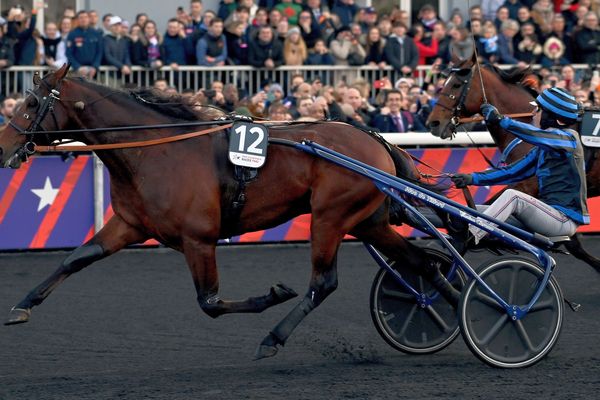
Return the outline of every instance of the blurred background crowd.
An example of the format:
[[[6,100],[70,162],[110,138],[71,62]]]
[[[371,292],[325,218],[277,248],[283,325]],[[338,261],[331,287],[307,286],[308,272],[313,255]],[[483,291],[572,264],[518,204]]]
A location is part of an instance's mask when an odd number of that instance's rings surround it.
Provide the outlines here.
[[[158,71],[150,85],[168,95],[180,95],[199,103],[216,105],[226,110],[277,120],[318,119],[327,117],[386,132],[426,131],[425,122],[444,83],[441,72],[453,57],[468,58],[476,46],[481,62],[521,67],[533,64],[543,86],[565,87],[587,106],[600,106],[600,82],[596,68],[600,61],[599,0],[473,0],[469,9],[455,9],[444,21],[434,4],[424,3],[413,15],[397,6],[387,7],[385,13],[373,6],[361,7],[352,0],[222,0],[212,9],[205,7],[201,0],[192,0],[184,6],[175,8],[164,30],[160,30],[150,10],[138,14],[130,22],[115,14],[66,7],[58,20],[46,22],[42,33],[36,29],[37,9],[18,4],[2,11],[0,19],[0,71],[15,66],[46,66],[58,68],[68,61],[79,75],[94,79],[102,65],[114,67],[118,80],[127,88],[142,86],[141,75],[131,73],[137,67]],[[252,92],[244,84],[226,79],[213,79],[209,86],[194,90],[193,78],[183,78],[174,88],[173,81],[160,75],[163,70],[175,71],[189,65],[225,69],[229,66],[250,66],[264,71]],[[361,79],[332,81],[321,74],[291,74],[284,83],[268,72],[279,66],[305,66],[366,66],[383,71],[376,80]],[[28,78],[24,73],[9,93],[4,93],[0,103],[0,124],[6,122],[21,97],[22,82]],[[425,77],[416,75],[417,66],[430,66]]]

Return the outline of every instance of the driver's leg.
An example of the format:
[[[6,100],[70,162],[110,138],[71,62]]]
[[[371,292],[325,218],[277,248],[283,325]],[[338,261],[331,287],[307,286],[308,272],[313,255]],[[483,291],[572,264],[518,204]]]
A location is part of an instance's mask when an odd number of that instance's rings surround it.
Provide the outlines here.
[[[577,224],[561,212],[533,197],[524,193],[511,189],[509,189],[502,193],[495,202],[484,211],[485,214],[501,221],[505,221],[512,215],[519,219],[528,229],[546,236],[573,235],[577,228]],[[488,233],[474,226],[468,228],[473,235],[476,243]]]

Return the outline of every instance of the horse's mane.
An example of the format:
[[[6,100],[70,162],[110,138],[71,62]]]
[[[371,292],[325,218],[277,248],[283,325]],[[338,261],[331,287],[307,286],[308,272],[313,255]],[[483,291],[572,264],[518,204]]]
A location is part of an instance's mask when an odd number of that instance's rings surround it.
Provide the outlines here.
[[[74,78],[81,84],[90,88],[103,96],[112,96],[150,108],[170,118],[188,121],[210,120],[215,118],[215,110],[207,107],[198,107],[196,106],[179,95],[173,95],[167,96],[152,88],[142,88],[131,90],[113,89],[82,78]]]
[[[535,76],[531,66],[523,67],[515,67],[508,70],[504,70],[492,65],[486,65],[486,67],[495,72],[505,82],[517,85],[522,87],[530,93],[534,97],[538,96],[539,86],[539,80]]]

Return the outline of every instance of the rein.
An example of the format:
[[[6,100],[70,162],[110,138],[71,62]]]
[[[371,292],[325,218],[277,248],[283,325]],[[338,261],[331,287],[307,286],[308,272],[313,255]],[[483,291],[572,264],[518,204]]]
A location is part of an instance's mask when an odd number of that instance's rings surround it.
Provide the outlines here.
[[[76,146],[59,145],[43,146],[35,145],[34,150],[38,153],[64,151],[62,152],[85,151],[107,150],[152,146],[156,145],[184,140],[191,138],[200,136],[226,129],[230,128],[233,124],[229,122],[228,124],[199,131],[182,134],[164,138],[150,140],[108,144]]]

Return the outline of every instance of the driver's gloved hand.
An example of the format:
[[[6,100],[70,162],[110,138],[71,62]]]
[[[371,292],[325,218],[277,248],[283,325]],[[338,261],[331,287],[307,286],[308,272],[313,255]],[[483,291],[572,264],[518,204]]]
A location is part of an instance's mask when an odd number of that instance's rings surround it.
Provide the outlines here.
[[[464,188],[473,183],[473,179],[471,175],[469,174],[464,174],[458,173],[460,174],[454,174],[451,178],[452,182],[455,184],[456,188]]]
[[[496,107],[488,103],[483,103],[480,108],[481,113],[485,120],[486,124],[491,125],[499,124],[503,117],[499,112]]]

